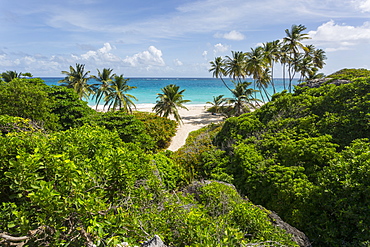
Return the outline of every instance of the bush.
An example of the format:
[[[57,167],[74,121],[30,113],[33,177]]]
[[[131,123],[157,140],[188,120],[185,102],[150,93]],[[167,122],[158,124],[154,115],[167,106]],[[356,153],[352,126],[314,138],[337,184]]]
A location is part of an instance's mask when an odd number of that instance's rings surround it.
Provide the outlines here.
[[[118,134],[121,140],[126,143],[136,143],[142,148],[148,151],[152,151],[156,150],[155,143],[153,139],[146,131],[144,123],[139,120],[133,115],[120,111],[116,112],[105,112],[107,113],[98,112],[81,119],[82,123],[99,126],[102,126],[111,131],[117,131]]]
[[[57,122],[59,118],[51,112],[50,106],[51,102],[46,91],[47,86],[37,80],[38,83],[30,83],[28,79],[22,79],[16,78],[9,82],[0,84],[0,114],[3,115],[5,114],[16,117],[20,117],[30,119],[40,126],[50,130],[56,130],[58,126]]]
[[[133,115],[139,120],[144,123],[145,128],[145,132],[152,137],[156,144],[156,151],[164,150],[164,149],[168,148],[171,142],[172,137],[175,136],[176,132],[177,125],[176,121],[174,121],[164,117],[161,117],[153,113],[143,112],[134,112]]]
[[[51,101],[50,104],[51,112],[59,117],[59,125],[61,126],[61,130],[66,130],[70,128],[79,127],[81,126],[80,118],[86,117],[95,113],[95,111],[89,107],[85,101],[80,100],[76,92],[72,89],[66,87],[60,86],[52,86],[46,90]]]

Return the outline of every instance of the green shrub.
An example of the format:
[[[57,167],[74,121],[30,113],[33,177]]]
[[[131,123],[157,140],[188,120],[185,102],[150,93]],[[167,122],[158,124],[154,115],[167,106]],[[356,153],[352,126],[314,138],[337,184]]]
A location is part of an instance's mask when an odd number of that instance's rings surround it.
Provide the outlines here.
[[[58,123],[57,125],[58,117],[54,114],[53,114],[50,108],[51,100],[50,100],[46,91],[47,86],[37,80],[38,83],[30,83],[28,79],[15,78],[10,82],[0,84],[0,116],[5,114],[16,117],[20,117],[30,119],[40,126],[50,130],[58,129]]]
[[[123,142],[128,143],[136,143],[142,148],[148,151],[152,151],[156,150],[155,143],[153,139],[146,131],[144,123],[139,120],[133,115],[120,111],[115,112],[108,112],[104,113],[100,112],[90,115],[86,117],[81,120],[83,122],[91,125],[102,126],[111,131],[116,131]]]
[[[60,86],[52,86],[46,90],[51,101],[50,106],[52,113],[58,116],[59,120],[59,124],[62,130],[67,130],[67,129],[81,126],[80,118],[86,117],[94,113],[95,111],[89,107],[85,101],[80,100],[76,92],[72,89],[66,87]]]
[[[133,115],[139,120],[144,123],[145,128],[145,132],[152,137],[156,144],[156,150],[159,151],[168,148],[171,142],[172,137],[175,136],[176,132],[177,122],[164,117],[161,117],[153,113],[143,112],[134,112]]]

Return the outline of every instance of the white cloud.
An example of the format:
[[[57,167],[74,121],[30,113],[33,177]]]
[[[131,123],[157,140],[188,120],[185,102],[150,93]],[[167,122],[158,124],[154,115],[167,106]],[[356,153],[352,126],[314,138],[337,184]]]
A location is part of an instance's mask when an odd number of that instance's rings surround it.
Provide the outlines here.
[[[208,57],[208,51],[203,51],[202,56],[205,60],[208,60],[207,55]]]
[[[352,1],[355,7],[361,11],[362,12],[370,12],[370,0],[355,0],[353,1]]]
[[[175,66],[182,66],[183,65],[183,61],[182,63],[179,59],[175,59],[174,62]]]
[[[245,39],[245,36],[241,33],[235,30],[233,30],[227,33],[217,33],[213,36],[216,38],[222,38],[230,40],[240,41]]]
[[[222,53],[228,51],[230,47],[228,45],[224,45],[220,43],[219,43],[215,45],[214,46],[214,51],[215,55],[217,53]]]
[[[133,67],[144,66],[165,66],[165,63],[162,57],[162,51],[153,46],[150,46],[147,51],[145,51],[135,54],[131,57],[127,56],[123,61]]]
[[[330,51],[345,50],[349,48],[358,44],[365,43],[370,43],[370,22],[366,22],[361,26],[338,25],[332,20],[326,23],[325,23],[318,27],[316,31],[312,31],[308,32],[309,36],[313,39],[309,41],[318,44],[318,46],[322,46],[326,47],[326,51]]]
[[[78,60],[94,61],[99,63],[110,62],[117,62],[121,61],[121,59],[110,52],[114,47],[112,47],[109,43],[105,43],[103,47],[95,51],[93,51],[91,50],[80,56],[78,56],[72,55],[72,57]]]

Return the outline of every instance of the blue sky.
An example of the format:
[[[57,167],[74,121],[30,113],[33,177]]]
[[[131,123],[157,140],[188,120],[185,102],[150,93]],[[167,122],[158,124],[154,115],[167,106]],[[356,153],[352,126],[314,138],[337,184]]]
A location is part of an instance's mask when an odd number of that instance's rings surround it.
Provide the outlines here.
[[[0,0],[0,71],[13,70],[20,72],[30,72],[35,76],[62,76],[60,72],[77,63],[85,64],[92,74],[96,74],[96,69],[111,68],[118,74],[123,74],[127,77],[212,77],[208,71],[210,62],[217,56],[231,55],[231,51],[247,51],[261,43],[283,38],[285,34],[284,30],[290,28],[292,24],[304,24],[311,38],[306,42],[326,51],[328,59],[322,72],[328,74],[343,68],[370,68],[370,0],[197,0],[62,0]],[[275,75],[279,76],[280,71],[276,71]]]

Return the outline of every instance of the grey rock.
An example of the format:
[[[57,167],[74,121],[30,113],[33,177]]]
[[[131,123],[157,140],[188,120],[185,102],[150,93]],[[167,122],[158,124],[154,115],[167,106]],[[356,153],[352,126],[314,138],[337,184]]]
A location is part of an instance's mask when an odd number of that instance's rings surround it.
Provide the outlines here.
[[[300,231],[296,228],[283,221],[276,213],[272,212],[267,216],[270,218],[270,219],[273,225],[274,225],[284,230],[288,233],[292,235],[292,240],[297,243],[300,247],[310,247],[312,246],[308,238],[304,233]]]
[[[322,78],[320,79],[313,79],[301,84],[296,85],[302,87],[303,87],[307,86],[311,88],[317,88],[323,85],[333,84],[338,86],[339,85],[351,83],[351,81],[350,80],[334,79],[334,80],[331,78]]]
[[[167,247],[158,235],[153,235],[155,236],[151,239],[141,244],[141,247]]]

